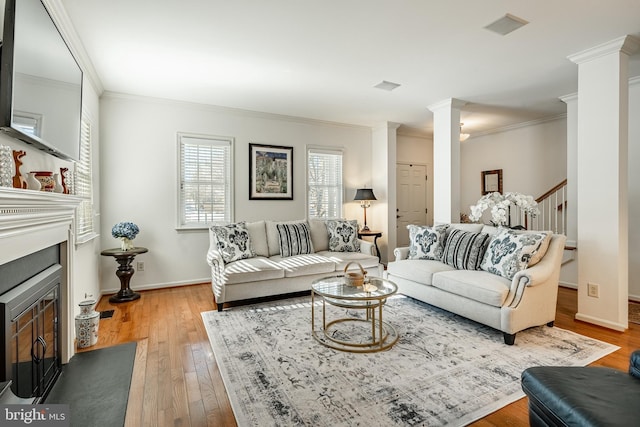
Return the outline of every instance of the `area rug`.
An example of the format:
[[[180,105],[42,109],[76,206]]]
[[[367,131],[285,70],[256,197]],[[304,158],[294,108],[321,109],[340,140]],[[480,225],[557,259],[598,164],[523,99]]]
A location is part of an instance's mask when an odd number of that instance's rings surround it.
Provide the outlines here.
[[[70,427],[105,426],[124,426],[136,350],[136,342],[129,342],[124,344],[75,354],[63,368],[62,372],[45,401],[46,403],[65,404],[70,405]]]
[[[620,348],[555,327],[542,326],[517,333],[515,346],[505,346],[501,332],[404,296],[389,299],[384,309],[385,320],[394,325],[401,338],[389,351],[369,354],[346,353],[324,347],[311,336],[310,297],[235,308],[222,312],[203,312],[202,316],[237,422],[239,426],[393,426],[398,425],[417,426],[466,425],[524,396],[520,386],[520,375],[526,367],[544,365],[584,366]],[[329,318],[340,314],[334,310],[345,310],[334,307],[326,312]]]

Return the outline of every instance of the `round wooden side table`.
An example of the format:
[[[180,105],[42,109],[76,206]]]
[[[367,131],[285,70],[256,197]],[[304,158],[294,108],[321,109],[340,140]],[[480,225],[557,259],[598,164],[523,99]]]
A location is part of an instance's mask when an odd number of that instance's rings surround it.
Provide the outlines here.
[[[121,288],[119,292],[109,298],[109,302],[114,303],[129,302],[140,298],[140,294],[133,291],[130,287],[130,281],[135,271],[131,264],[137,255],[148,252],[148,249],[143,247],[135,247],[126,251],[118,248],[103,250],[101,253],[102,256],[110,256],[114,257],[119,265],[116,274],[120,280],[121,284]]]

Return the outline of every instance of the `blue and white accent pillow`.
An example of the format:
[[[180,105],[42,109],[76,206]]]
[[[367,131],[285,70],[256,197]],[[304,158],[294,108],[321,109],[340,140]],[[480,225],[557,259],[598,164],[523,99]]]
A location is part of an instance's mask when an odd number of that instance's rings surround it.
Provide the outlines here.
[[[336,252],[360,252],[360,243],[357,237],[358,233],[358,227],[357,220],[329,220],[326,222],[329,235],[329,250]]]
[[[279,237],[280,251],[281,256],[286,257],[304,254],[312,254],[314,252],[310,235],[310,226],[305,222],[299,222],[297,223],[280,223],[276,224]]]
[[[447,231],[450,225],[446,224],[441,224],[432,227],[413,225],[408,225],[410,244],[408,259],[414,259],[441,260],[444,252],[444,248],[446,241]]]
[[[527,268],[533,257],[540,248],[547,237],[547,233],[520,233],[516,231],[508,229],[501,229],[492,239],[488,247],[481,265],[481,269],[486,271],[506,278],[510,280],[514,277],[517,272]]]
[[[255,252],[245,222],[241,222],[225,225],[214,225],[210,227],[215,237],[217,248],[220,252],[224,262],[228,263],[233,261],[255,257]]]
[[[491,240],[491,236],[486,233],[477,233],[469,232],[458,229],[451,229],[448,234],[442,259],[443,262],[457,269],[475,270],[479,270],[488,246]]]

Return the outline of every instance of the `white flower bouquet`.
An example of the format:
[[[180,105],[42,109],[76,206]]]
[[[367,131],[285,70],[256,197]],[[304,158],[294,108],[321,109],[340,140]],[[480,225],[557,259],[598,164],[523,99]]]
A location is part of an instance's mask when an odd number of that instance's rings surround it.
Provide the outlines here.
[[[493,192],[485,195],[478,200],[477,204],[470,207],[471,211],[469,218],[473,221],[479,221],[485,210],[490,209],[492,218],[491,221],[495,226],[503,226],[508,224],[509,220],[510,206],[517,206],[525,213],[535,217],[540,213],[535,200],[530,196],[515,192],[510,192],[503,195],[497,192]]]

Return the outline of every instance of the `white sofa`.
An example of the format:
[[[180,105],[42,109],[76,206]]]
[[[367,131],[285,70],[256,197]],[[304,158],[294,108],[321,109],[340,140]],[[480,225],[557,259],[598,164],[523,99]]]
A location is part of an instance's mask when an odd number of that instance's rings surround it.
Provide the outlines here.
[[[555,318],[559,275],[566,236],[549,233],[551,237],[546,252],[542,253],[543,247],[537,255],[543,255],[539,262],[516,273],[511,280],[496,274],[482,270],[457,269],[441,261],[422,259],[408,259],[410,247],[395,248],[395,262],[389,262],[385,276],[397,285],[400,293],[484,324],[503,332],[505,344],[513,345],[516,333],[530,327],[546,324],[552,327]],[[483,232],[495,236],[499,229],[481,224],[451,224],[449,230],[458,229],[473,232]]]
[[[358,262],[366,271],[369,276],[382,277],[383,267],[375,253],[375,246],[370,242],[357,239],[360,246],[360,252],[335,252],[329,250],[329,235],[325,220],[308,220],[313,253],[283,257],[280,253],[280,241],[277,227],[278,221],[268,221],[246,222],[246,227],[255,253],[254,257],[225,263],[217,245],[217,241],[213,231],[209,229],[210,247],[207,254],[207,261],[211,268],[212,288],[218,310],[222,312],[224,303],[227,302],[310,290],[312,281],[318,278],[344,273],[345,266],[350,263],[349,271],[359,269]],[[293,223],[289,221],[279,223]]]

